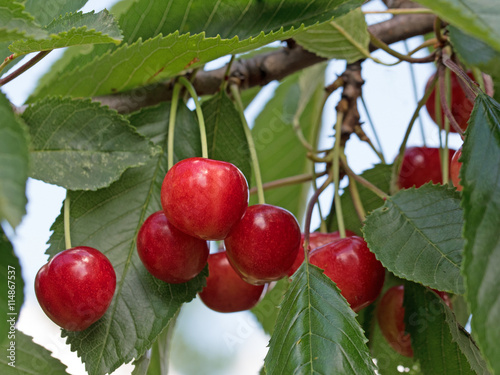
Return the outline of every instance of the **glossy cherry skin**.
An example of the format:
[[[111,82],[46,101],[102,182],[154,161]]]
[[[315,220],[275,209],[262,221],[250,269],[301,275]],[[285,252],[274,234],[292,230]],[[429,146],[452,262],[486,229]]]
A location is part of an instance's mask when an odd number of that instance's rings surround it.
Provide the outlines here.
[[[162,184],[161,195],[161,203],[165,214],[169,221],[180,230],[192,236],[207,240],[223,240],[234,226],[242,217],[248,205],[248,198],[249,194],[247,181],[242,173],[236,166],[227,162],[195,157],[183,160],[175,164],[167,173]]]
[[[278,280],[286,276],[295,261],[300,246],[301,234],[299,225],[295,217],[289,211],[276,206],[264,204],[249,206],[241,221],[235,227],[224,241],[228,259],[239,275],[247,282],[256,285]]]
[[[388,289],[380,300],[377,310],[377,318],[382,334],[393,349],[400,354],[407,357],[413,357],[413,351],[411,345],[411,339],[410,334],[406,332],[404,320],[405,310],[403,306],[404,294],[404,285],[398,285]],[[449,297],[445,292],[435,291],[443,300],[451,309],[451,302]]]
[[[330,233],[326,233],[316,232],[310,233],[309,245],[311,250],[330,243],[335,242],[341,239],[340,235],[341,234],[337,231]],[[293,275],[296,271],[302,264],[304,261],[304,251],[303,244],[304,240],[304,236],[302,233],[301,239],[301,243],[297,257],[291,269],[289,270],[288,275],[289,277]],[[356,235],[353,231],[346,230],[346,237],[348,237]]]
[[[253,285],[246,282],[239,276],[230,264],[227,258],[225,250],[221,252],[210,254],[208,261],[209,274],[206,286],[199,295],[204,304],[211,309],[219,312],[226,313],[248,310],[255,306],[259,301],[265,286],[263,285]]]
[[[40,268],[35,279],[35,292],[40,305],[49,318],[62,328],[71,331],[83,331],[103,316],[111,303],[116,288],[116,275],[112,265],[106,256],[96,249],[84,246],[80,246],[63,251],[54,256],[49,262]]]
[[[401,168],[398,180],[399,187],[405,189],[413,187],[411,186],[419,187],[426,183],[431,181],[435,184],[442,184],[443,180],[442,175],[440,155],[440,148],[420,147],[408,147],[405,151]],[[449,164],[455,151],[456,150],[449,149]]]
[[[351,236],[320,247],[315,249],[310,252],[310,263],[324,270],[324,274],[330,278],[337,286],[353,310],[357,312],[369,305],[377,299],[382,289],[385,276],[385,270],[380,262],[376,259],[374,254],[370,251],[364,239],[358,236]]]
[[[451,106],[450,108],[453,116],[462,130],[467,128],[469,118],[473,108],[473,103],[466,96],[459,82],[459,78],[452,71],[450,76],[451,92]],[[425,105],[428,112],[433,121],[437,124],[435,105],[436,88],[431,93]],[[441,107],[441,118],[442,128],[444,128],[444,122],[445,116]],[[429,79],[426,85],[426,91],[430,84],[436,75],[432,75]],[[473,80],[475,79],[471,71],[466,74]],[[456,130],[450,124],[450,132],[456,132]]]
[[[459,191],[461,191],[463,187],[460,183],[460,179],[459,175],[462,164],[459,160],[462,154],[462,148],[461,148],[455,152],[451,160],[450,165],[450,174],[451,180],[453,184],[457,189]]]
[[[175,284],[187,282],[199,274],[203,269],[207,263],[209,253],[209,249],[207,241],[187,235],[179,230],[170,223],[162,211],[158,211],[149,216],[142,225],[137,236],[137,248],[139,257],[146,268],[154,277],[165,282]]]

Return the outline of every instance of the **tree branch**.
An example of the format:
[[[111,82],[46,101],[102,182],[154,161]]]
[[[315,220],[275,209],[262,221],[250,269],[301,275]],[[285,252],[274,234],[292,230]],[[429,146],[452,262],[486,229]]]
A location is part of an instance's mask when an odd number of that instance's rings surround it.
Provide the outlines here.
[[[238,80],[242,89],[246,89],[256,86],[263,86],[272,81],[282,79],[300,70],[326,60],[308,51],[291,41],[288,46],[279,50],[245,59],[234,61],[230,70],[230,76]],[[125,92],[96,97],[92,100],[100,102],[121,113],[128,113],[136,111],[143,107],[154,105],[171,99],[173,87],[173,80],[136,88]],[[434,15],[409,14],[411,15],[398,15],[388,20],[368,27],[370,32],[385,43],[390,44],[407,39],[414,36],[425,34],[433,30]],[[198,71],[193,82],[197,93],[201,96],[215,93],[219,88],[227,71],[227,66],[211,71]],[[419,6],[407,0],[385,0],[386,4],[392,8],[402,8]],[[378,48],[370,44],[370,50],[374,51]],[[24,108],[19,108],[18,112],[22,112]]]

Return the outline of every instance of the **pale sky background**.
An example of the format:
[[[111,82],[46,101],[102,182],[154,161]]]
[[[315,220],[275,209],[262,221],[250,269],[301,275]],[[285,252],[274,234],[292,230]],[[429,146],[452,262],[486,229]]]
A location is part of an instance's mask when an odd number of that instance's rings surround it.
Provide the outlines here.
[[[60,329],[43,314],[34,295],[33,282],[37,271],[48,259],[44,253],[50,233],[50,226],[59,213],[65,193],[63,188],[30,179],[27,186],[28,203],[26,216],[14,235],[10,236],[17,254],[20,258],[25,284],[25,301],[18,324],[20,330],[34,337],[35,341],[49,349],[68,366],[68,372],[75,375],[86,374],[83,366],[75,353],[71,353],[60,337]],[[174,340],[181,339],[194,349],[210,355],[230,358],[228,368],[205,372],[221,375],[256,375],[261,368],[266,354],[269,337],[265,335],[252,315],[248,312],[228,314],[217,313],[207,309],[198,299],[184,307],[178,322]],[[403,63],[395,67],[387,67],[368,61],[363,64],[363,76],[366,81],[363,90],[365,99],[381,141],[386,160],[392,163],[416,104],[413,93],[409,64]],[[15,105],[21,105],[34,88],[38,79],[60,55],[62,51],[54,51],[33,68],[1,89]],[[346,150],[349,163],[354,171],[360,172],[371,167],[379,161],[369,147],[352,135]],[[432,123],[424,108],[421,112],[428,146],[439,146],[438,127]],[[425,83],[434,70],[433,64],[415,65],[418,95],[423,95]],[[262,101],[271,94],[277,85],[274,81],[263,90],[259,100],[246,113],[251,124],[260,109]],[[333,109],[341,96],[339,90],[327,102],[324,120],[331,124],[335,115]],[[334,62],[328,66],[327,83],[331,83],[344,70],[345,62]],[[115,0],[102,1],[90,0],[83,10],[100,10],[111,5]],[[409,145],[422,145],[421,134],[417,123],[410,138]],[[113,374],[126,375],[131,373],[133,366],[125,364]],[[459,136],[453,133],[450,137],[450,147],[457,149],[461,143]],[[323,135],[324,147],[331,147],[331,129],[327,129]],[[327,212],[333,188],[323,196],[324,211]],[[191,375],[188,369],[183,370],[171,368],[170,375]],[[392,58],[383,53],[375,53],[382,61],[393,62]],[[410,50],[418,45],[421,40],[413,38],[410,42]],[[368,22],[378,22],[383,16],[369,16]],[[368,123],[363,129],[375,141]],[[392,47],[404,53],[404,45],[400,43]],[[383,9],[380,5],[370,3],[370,9]],[[312,227],[316,228],[319,222],[316,215]],[[361,107],[362,121],[368,122]]]

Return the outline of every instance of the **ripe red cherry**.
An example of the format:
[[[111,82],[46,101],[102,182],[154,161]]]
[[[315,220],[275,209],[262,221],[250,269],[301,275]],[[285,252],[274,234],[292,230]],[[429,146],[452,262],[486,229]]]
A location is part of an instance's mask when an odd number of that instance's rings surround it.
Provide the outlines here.
[[[460,179],[459,174],[462,163],[458,160],[461,156],[462,152],[462,148],[461,148],[455,152],[451,160],[450,165],[450,175],[453,185],[457,188],[458,192],[462,190],[462,186],[460,183]]]
[[[358,236],[352,236],[328,244],[315,249],[310,252],[310,263],[324,270],[324,274],[336,283],[342,294],[355,312],[359,311],[373,302],[377,299],[380,293],[384,282],[385,274],[385,270],[380,262],[376,259],[374,254],[369,250],[364,239]]]
[[[439,148],[417,147],[408,147],[405,151],[401,168],[398,180],[399,187],[405,189],[412,187],[412,186],[419,187],[426,183],[431,181],[435,184],[441,184],[443,183]],[[449,149],[449,163],[451,163],[451,159],[455,150]]]
[[[112,265],[106,256],[94,248],[83,246],[69,249],[59,253],[46,264],[40,268],[35,279],[35,292],[40,305],[49,318],[64,329],[72,331],[82,331],[101,318],[109,307],[115,291],[116,283],[116,276]]]
[[[289,211],[276,206],[264,204],[249,206],[244,216],[224,241],[228,259],[239,275],[247,282],[253,284],[262,284],[285,277],[296,259],[300,244],[301,235],[300,228],[296,219]]]
[[[341,234],[337,231],[330,233],[326,233],[316,232],[310,233],[309,245],[311,250],[330,243],[335,242],[341,239],[340,235]],[[301,237],[301,243],[297,257],[292,267],[288,272],[288,276],[292,276],[296,271],[300,267],[304,261],[304,248],[303,250],[304,234]],[[346,237],[348,237],[356,235],[353,231],[346,230]]]
[[[473,108],[473,103],[466,96],[459,82],[459,78],[452,71],[450,76],[451,92],[451,104],[450,108],[453,116],[462,130],[467,128],[469,118]],[[425,105],[428,112],[433,121],[437,123],[435,107],[435,102],[436,88],[431,93]],[[441,107],[441,127],[444,128],[444,113]],[[432,75],[429,79],[426,85],[426,91],[429,86],[435,75]],[[473,80],[475,79],[471,71],[466,74]],[[456,130],[450,125],[450,132],[456,132]]]
[[[161,191],[161,201],[164,212],[169,221],[180,230],[192,236],[207,240],[223,240],[232,228],[242,217],[248,205],[248,184],[242,172],[233,164],[221,161],[195,157],[183,160],[177,163],[169,170],[164,179]]]
[[[377,319],[382,333],[389,344],[395,351],[404,356],[413,357],[410,334],[406,332],[404,321],[405,310],[403,306],[404,292],[404,285],[398,285],[388,289],[380,300],[377,311]],[[449,296],[445,292],[435,291],[443,300],[451,309],[451,302]]]
[[[241,311],[250,309],[258,303],[264,289],[264,285],[253,285],[246,282],[239,276],[230,264],[227,258],[225,250],[221,252],[210,254],[208,261],[209,274],[206,286],[199,295],[204,304],[211,309],[216,311],[225,313]]]
[[[174,227],[167,219],[162,211],[158,211],[149,216],[140,228],[137,238],[137,248],[140,259],[148,271],[155,277],[165,282],[174,284],[186,282],[190,280],[200,273],[206,265],[209,253],[208,245],[206,241],[188,235]]]

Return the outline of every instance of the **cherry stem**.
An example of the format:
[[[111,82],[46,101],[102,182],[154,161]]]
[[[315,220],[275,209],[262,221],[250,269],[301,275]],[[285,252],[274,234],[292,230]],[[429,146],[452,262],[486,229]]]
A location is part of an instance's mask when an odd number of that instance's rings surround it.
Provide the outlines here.
[[[232,54],[230,60],[227,65],[226,68],[223,81],[222,82],[220,87],[221,89],[221,91],[225,91],[228,83],[229,77],[233,63],[234,63],[236,55]]]
[[[169,118],[168,137],[168,142],[167,149],[168,159],[167,170],[170,170],[174,164],[174,139],[175,129],[176,115],[181,87],[181,83],[176,83],[173,89],[173,93],[171,101],[171,106]]]
[[[42,51],[40,52],[27,62],[23,65],[10,74],[0,80],[0,86],[2,86],[6,84],[14,79],[26,71],[37,63],[41,60],[48,54],[53,50],[49,50],[47,51]],[[5,59],[3,65],[2,69],[6,66]]]
[[[409,63],[410,75],[412,83],[413,93],[415,103],[418,103],[418,96],[415,71],[414,66],[414,65]],[[423,122],[421,117],[420,116],[418,117],[419,121],[419,125],[421,133],[422,140],[423,142],[423,146],[426,147],[426,139]],[[408,54],[410,54],[407,40],[405,40],[404,43],[405,49]]]
[[[436,36],[437,41],[438,41],[442,44],[446,43],[447,41],[447,40],[443,35],[441,31],[442,27],[442,22],[441,18],[437,17],[436,16],[434,23],[434,32]]]
[[[452,91],[451,92],[450,75],[450,70],[444,69],[444,65],[440,65],[440,69],[445,70],[443,77],[443,72],[440,72],[439,82],[440,88],[440,99],[442,103],[445,103],[452,118],[456,123],[454,118],[449,109],[450,108]],[[447,115],[444,122],[445,136],[444,147],[441,148],[440,158],[441,157],[442,179],[443,185],[448,183],[449,170],[448,145],[448,137],[450,129],[450,119]],[[458,125],[457,123],[457,127],[460,128]]]
[[[365,187],[382,199],[386,200],[390,196],[366,179],[358,175],[348,166],[347,161],[345,154],[341,156],[342,167],[348,176],[350,180],[353,180]]]
[[[341,201],[339,191],[340,173],[340,169],[341,141],[341,127],[343,122],[344,114],[342,111],[338,111],[337,116],[337,120],[335,126],[335,143],[333,153],[334,154],[333,161],[333,180],[335,189],[334,194],[335,210],[337,218],[339,233],[341,238],[346,238],[345,226],[343,216]]]
[[[458,64],[454,62],[448,54],[443,53],[442,58],[442,63],[457,75],[465,84],[464,91],[467,97],[472,101],[474,101],[476,97],[480,92],[480,88],[478,86],[466,73]]]
[[[349,168],[346,157],[344,152],[341,156],[341,160],[344,170],[345,170],[349,180],[349,189],[351,193],[351,198],[356,212],[361,223],[365,222],[366,214],[357,187],[356,181],[354,176],[358,176]]]
[[[316,178],[321,177],[327,174],[327,171],[323,171],[318,174],[313,173],[308,175],[308,173],[289,177],[284,178],[268,182],[262,185],[263,190],[268,190],[285,186],[293,185],[310,181],[315,181]],[[258,192],[257,186],[250,189],[250,194],[254,194]]]
[[[398,177],[401,170],[403,157],[410,134],[414,124],[419,115],[420,110],[425,104],[435,87],[438,79],[437,75],[433,77],[433,78],[429,86],[421,100],[419,101],[408,126],[399,150],[398,156],[396,158],[393,164],[392,175],[391,179],[390,190],[391,194],[395,193],[399,190],[398,183]]]
[[[71,242],[70,229],[70,198],[67,190],[66,195],[64,202],[64,225],[65,243],[66,249],[68,249],[72,248]]]
[[[361,223],[363,223],[366,217],[366,213],[363,206],[359,193],[356,182],[352,176],[348,174],[349,184],[349,188],[351,195],[351,199],[355,208],[355,210],[359,219]]]
[[[319,200],[317,202],[317,206],[320,219],[320,232],[323,233],[327,233],[327,227],[326,222],[324,218]],[[317,181],[318,175],[315,171],[315,167],[313,163],[313,169],[312,174],[313,176],[312,183],[314,191],[318,190]],[[320,174],[321,176],[325,175],[328,171],[325,171]]]
[[[360,96],[361,102],[363,106],[364,110],[373,133],[378,146],[378,150],[373,143],[363,131],[363,140],[367,142],[368,144],[379,158],[382,163],[386,164],[385,158],[383,152],[382,146],[370,114],[366,104],[363,96]],[[361,126],[357,127],[356,126],[356,130],[362,130]]]
[[[193,100],[195,104],[195,108],[198,119],[200,132],[202,152],[202,158],[208,158],[208,151],[206,131],[205,123],[203,114],[200,103],[199,98],[192,83],[184,77],[182,75],[178,80],[188,91]]]
[[[308,258],[309,251],[310,229],[311,222],[313,209],[316,204],[321,193],[332,183],[333,179],[332,174],[329,174],[327,180],[323,183],[321,187],[315,191],[310,200],[307,207],[306,215],[305,219],[304,240],[304,254],[305,258],[309,263],[309,256]]]
[[[435,52],[434,52],[427,56],[420,58],[414,58],[410,56],[402,54],[392,49],[386,44],[371,33],[369,33],[370,37],[370,42],[375,46],[381,49],[386,52],[392,56],[397,58],[401,61],[404,61],[412,63],[426,63],[431,62],[435,60]]]
[[[447,120],[449,121],[448,128],[450,123],[456,132],[463,136],[463,132],[453,115],[450,109],[449,105],[449,101],[447,97],[447,92],[446,87],[451,85],[445,81],[447,81],[445,76],[446,70],[444,65],[440,65],[438,68],[439,84],[439,92],[441,107],[445,115],[444,124],[446,127]]]
[[[255,179],[259,204],[264,204],[265,202],[264,190],[263,185],[261,173],[256,149],[252,134],[244,113],[244,108],[239,91],[239,87],[235,84],[230,84],[230,90],[234,99],[239,112],[245,134],[249,148],[252,163]]]

